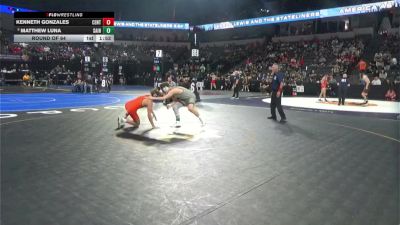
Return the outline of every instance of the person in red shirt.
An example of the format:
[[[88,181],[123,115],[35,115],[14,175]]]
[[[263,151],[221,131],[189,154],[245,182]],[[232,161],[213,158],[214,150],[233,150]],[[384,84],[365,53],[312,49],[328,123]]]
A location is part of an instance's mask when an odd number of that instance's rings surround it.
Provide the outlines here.
[[[299,65],[302,69],[304,65],[304,59],[302,56],[299,62]]]
[[[153,121],[153,116],[155,120],[157,120],[153,110],[153,102],[150,97],[152,97],[150,96],[156,97],[160,95],[158,89],[157,90],[156,88],[151,91],[151,95],[143,95],[136,98],[127,102],[126,102],[125,106],[126,112],[124,117],[118,117],[117,121],[118,125],[118,129],[120,129],[124,127],[126,123],[130,124],[135,127],[139,127],[140,123],[140,119],[137,113],[138,109],[146,107],[147,109],[147,115],[150,122],[152,126],[152,128],[156,128]],[[128,119],[128,115],[129,116],[133,119],[132,120]]]
[[[357,64],[360,73],[365,71],[367,66],[367,63],[363,60],[361,59],[358,64],[358,66]]]

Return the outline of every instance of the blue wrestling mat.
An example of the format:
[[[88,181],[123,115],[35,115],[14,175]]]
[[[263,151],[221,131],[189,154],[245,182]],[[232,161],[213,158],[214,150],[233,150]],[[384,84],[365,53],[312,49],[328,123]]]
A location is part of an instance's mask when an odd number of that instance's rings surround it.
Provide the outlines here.
[[[84,94],[62,93],[34,93],[30,94],[0,94],[0,112],[14,112],[21,111],[40,110],[57,109],[68,108],[98,106],[105,105],[124,104],[128,100],[135,98],[138,95],[118,94],[107,93],[103,94]]]

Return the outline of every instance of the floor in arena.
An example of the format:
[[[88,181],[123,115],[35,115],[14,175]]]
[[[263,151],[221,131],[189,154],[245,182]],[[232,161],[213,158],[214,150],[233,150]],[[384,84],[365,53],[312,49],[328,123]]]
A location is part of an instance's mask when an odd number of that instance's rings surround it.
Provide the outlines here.
[[[399,211],[399,120],[377,114],[339,113],[322,111],[307,111],[286,107],[288,122],[284,124],[267,119],[270,110],[264,96],[257,93],[241,93],[241,99],[230,99],[231,92],[215,91],[204,91],[198,108],[207,125],[202,127],[197,119],[185,109],[181,109],[182,128],[174,128],[175,119],[173,112],[158,102],[155,107],[157,129],[151,129],[144,109],[139,111],[142,123],[137,130],[129,126],[117,130],[117,117],[123,114],[125,101],[145,93],[148,89],[142,88],[123,89],[103,94],[75,94],[45,89],[32,94],[29,88],[12,90],[1,88],[1,158],[2,220],[8,224],[94,224],[98,225],[161,224],[252,224],[340,225],[397,224]]]

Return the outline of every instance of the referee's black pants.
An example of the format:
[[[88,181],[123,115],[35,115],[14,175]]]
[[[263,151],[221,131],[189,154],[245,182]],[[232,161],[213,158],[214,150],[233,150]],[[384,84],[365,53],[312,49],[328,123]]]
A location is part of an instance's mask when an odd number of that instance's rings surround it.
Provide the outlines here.
[[[286,117],[281,105],[281,100],[282,92],[280,97],[277,97],[277,93],[276,91],[272,91],[271,100],[270,108],[271,110],[271,116],[274,118],[276,118],[276,108],[277,108],[280,115],[281,119],[286,119]]]
[[[233,96],[231,97],[239,98],[239,89],[240,89],[239,85],[235,85],[234,88]]]
[[[347,86],[339,86],[338,96],[339,98],[339,105],[342,104],[340,105],[344,105],[346,96],[347,96]]]

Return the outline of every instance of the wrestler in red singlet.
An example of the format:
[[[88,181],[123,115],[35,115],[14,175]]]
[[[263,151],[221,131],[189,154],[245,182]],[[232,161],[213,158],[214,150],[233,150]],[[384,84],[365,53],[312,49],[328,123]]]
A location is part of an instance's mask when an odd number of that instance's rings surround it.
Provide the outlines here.
[[[319,101],[323,101],[321,99],[321,97],[324,97],[324,99],[327,103],[328,100],[326,98],[326,91],[328,87],[328,85],[329,75],[324,75],[322,79],[321,80],[320,87],[321,85],[321,91],[319,97]]]
[[[127,112],[135,122],[140,121],[139,117],[137,113],[137,110],[143,107],[143,100],[149,97],[151,95],[142,95],[144,96],[140,96],[134,99],[129,101],[125,104],[125,108]]]
[[[159,91],[157,87],[150,91],[150,95],[146,95],[140,96],[134,99],[127,102],[126,101],[125,107],[126,111],[124,115],[117,118],[117,128],[120,129],[124,127],[126,122],[127,123],[132,125],[135,127],[139,127],[140,123],[140,119],[137,113],[137,110],[141,108],[147,108],[147,116],[152,127],[153,128],[157,128],[154,124],[153,119],[157,120],[153,110],[153,102],[150,98],[151,96],[155,97],[159,95]],[[132,120],[127,118],[130,116]]]
[[[321,81],[321,89],[325,89],[324,88],[326,89],[328,86],[328,80],[326,76],[324,76]]]

